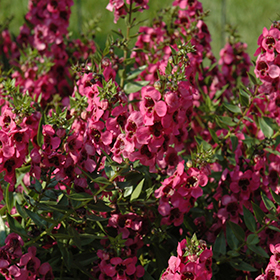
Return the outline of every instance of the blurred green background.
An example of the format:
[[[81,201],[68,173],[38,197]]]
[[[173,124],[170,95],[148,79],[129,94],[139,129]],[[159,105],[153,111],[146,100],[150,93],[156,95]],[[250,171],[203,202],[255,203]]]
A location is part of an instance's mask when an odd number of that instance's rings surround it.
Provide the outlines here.
[[[252,58],[257,46],[257,40],[264,26],[269,28],[272,21],[280,19],[280,0],[274,0],[201,0],[205,11],[210,9],[210,14],[206,21],[212,36],[212,47],[215,55],[217,56],[223,44],[223,22],[229,23],[235,27],[236,25],[242,41],[248,43],[248,51]],[[117,29],[123,26],[118,22],[117,27],[113,22],[113,14],[105,9],[110,0],[74,0],[74,5],[72,8],[69,31],[73,33],[73,37],[77,38],[81,32],[85,32],[90,21],[100,17],[100,25],[101,31],[96,34],[96,40],[102,47],[107,36],[113,29]],[[24,22],[23,17],[27,10],[28,0],[0,0],[0,24],[8,16],[14,16],[10,26],[11,32],[16,35],[19,33],[19,28]],[[141,19],[148,19],[143,25],[147,25],[152,18],[155,17],[158,10],[172,4],[173,0],[149,0],[150,9],[141,13]]]

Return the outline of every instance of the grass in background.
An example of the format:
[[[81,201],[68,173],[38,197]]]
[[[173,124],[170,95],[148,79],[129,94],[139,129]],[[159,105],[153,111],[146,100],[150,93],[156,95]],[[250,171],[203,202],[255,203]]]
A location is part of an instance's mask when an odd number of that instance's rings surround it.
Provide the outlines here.
[[[206,21],[212,36],[212,47],[214,53],[217,57],[222,46],[222,2],[225,1],[225,22],[237,27],[242,41],[247,43],[250,56],[254,59],[253,55],[257,47],[257,40],[264,26],[269,28],[273,20],[279,19],[280,9],[280,3],[276,0],[270,0],[266,1],[260,0],[201,0],[204,10],[210,10],[210,14]],[[96,41],[102,46],[107,38],[107,34],[110,34],[112,29],[124,28],[121,18],[116,26],[113,22],[113,14],[105,9],[109,1],[107,0],[74,0],[74,5],[72,8],[72,14],[70,20],[70,25],[69,29],[76,39],[81,33],[86,31],[86,25],[95,18],[100,17],[100,26],[102,30],[96,34]],[[24,21],[23,17],[27,11],[28,0],[0,0],[0,23],[4,21],[5,17],[13,15],[14,17],[10,25],[11,32],[17,35],[20,27]],[[156,16],[156,11],[171,4],[174,0],[150,0],[149,4],[150,8],[148,11],[144,11],[141,15],[141,20],[148,19],[141,25],[148,25],[150,20]]]

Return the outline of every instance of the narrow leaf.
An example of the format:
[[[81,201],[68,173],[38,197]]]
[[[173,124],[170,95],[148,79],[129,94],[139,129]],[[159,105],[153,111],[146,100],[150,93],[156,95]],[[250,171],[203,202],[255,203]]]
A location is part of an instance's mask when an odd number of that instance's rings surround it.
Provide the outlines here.
[[[262,224],[264,223],[265,214],[259,206],[253,202],[252,201],[252,205],[253,207],[254,213],[259,223]]]
[[[40,227],[46,228],[47,223],[36,213],[33,212],[28,209],[25,209],[26,214],[30,217],[33,222]]]
[[[45,113],[44,111],[39,122],[37,134],[37,144],[41,147],[43,146],[44,142],[44,137],[42,133],[43,128],[42,127],[44,123],[45,125]]]
[[[231,139],[232,147],[232,148],[233,153],[236,149],[238,145],[238,138],[235,136],[231,136],[230,139]]]
[[[263,201],[265,206],[269,212],[273,213],[274,215],[276,212],[276,208],[273,202],[262,192],[261,195]]]
[[[249,236],[248,234],[247,240],[247,244],[249,244],[254,245],[259,243],[259,239],[257,235],[258,234],[250,234]]]
[[[270,138],[273,136],[273,130],[267,123],[263,118],[259,118],[259,122],[260,128],[265,136],[265,137]]]
[[[8,222],[11,232],[14,232],[18,234],[22,237],[27,237],[27,235],[25,231],[21,225],[17,220],[13,218],[7,213],[7,218]]]
[[[230,221],[228,221],[229,225],[237,239],[242,242],[244,241],[245,237],[245,233],[243,229],[237,224]]]
[[[100,200],[96,200],[98,201],[96,203],[92,202],[88,204],[87,205],[88,208],[95,211],[100,212],[109,212],[113,211],[113,208],[110,207],[106,205],[104,201]]]
[[[280,232],[280,229],[276,227],[271,225],[272,226],[268,226],[268,228],[275,231]]]
[[[227,222],[226,229],[226,237],[227,242],[231,249],[235,250],[236,249],[237,249],[240,243],[234,234],[228,223]]]
[[[147,67],[147,65],[144,65],[135,70],[130,72],[127,74],[127,78],[126,79],[128,80],[132,80],[136,78],[138,78],[138,77]]]
[[[251,232],[255,232],[256,230],[256,222],[253,214],[243,205],[243,207],[244,221],[246,226]]]
[[[84,250],[82,248],[80,236],[78,232],[71,226],[68,227],[69,233],[72,237],[75,244],[80,250]]]
[[[241,105],[247,107],[249,106],[249,103],[250,97],[247,92],[243,91],[245,90],[240,89],[240,92],[239,97]]]
[[[266,258],[269,258],[269,256],[264,249],[259,246],[254,245],[250,244],[248,244],[248,248],[253,252],[257,254]]]
[[[136,187],[131,195],[130,200],[131,201],[135,200],[140,196],[144,183],[145,179],[146,178],[142,179],[138,185]]]
[[[219,254],[225,255],[226,253],[226,243],[225,236],[223,231],[221,231],[217,237],[215,242],[213,246],[213,251]]]
[[[215,131],[209,128],[209,133],[210,131],[211,136],[215,143],[218,143],[219,141],[218,137],[217,136]]]
[[[280,205],[280,196],[277,194],[271,189],[270,190],[270,191],[272,195],[273,198],[278,205]]]
[[[7,185],[5,192],[5,201],[7,208],[8,212],[10,213],[14,205],[14,199],[13,192],[11,191],[9,191],[9,185]]]
[[[236,113],[241,114],[241,109],[236,105],[235,105],[228,103],[224,103],[224,105],[226,108],[228,110],[233,113]]]
[[[5,223],[2,217],[0,215],[0,246],[4,246],[5,244],[5,240],[7,236],[6,228]]]
[[[257,271],[257,269],[253,267],[249,264],[243,261],[239,260],[235,261],[234,260],[230,261],[231,266],[236,269],[240,271],[240,270],[243,271],[247,271],[252,272]]]
[[[131,82],[125,85],[124,87],[124,91],[128,94],[137,92],[141,90],[142,88],[143,87],[149,84],[151,82],[147,81],[139,81],[137,82]]]
[[[251,82],[255,85],[257,85],[258,84],[256,79],[255,76],[248,72],[247,73],[247,74]]]
[[[20,215],[22,217],[25,219],[29,217],[28,216],[26,212],[25,213],[25,208],[24,208],[16,202],[16,207],[17,211]]]

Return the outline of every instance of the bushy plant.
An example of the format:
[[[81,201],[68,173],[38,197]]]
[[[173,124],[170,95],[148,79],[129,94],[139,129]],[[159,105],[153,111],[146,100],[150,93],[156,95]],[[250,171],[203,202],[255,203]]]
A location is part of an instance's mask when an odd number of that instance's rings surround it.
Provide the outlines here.
[[[109,35],[104,49],[100,48],[89,35],[73,40],[67,30],[73,0],[30,0],[25,24],[21,27],[19,36],[13,40],[5,24],[1,25],[0,50],[1,55],[0,118],[0,215],[0,272],[5,279],[23,280],[28,279],[163,279],[205,280],[210,279],[263,280],[279,279],[279,236],[280,108],[280,24],[276,21],[259,36],[256,62],[252,62],[246,51],[247,45],[241,42],[235,29],[229,28],[229,37],[217,60],[211,50],[211,36],[204,20],[208,13],[197,0],[175,0],[171,6],[160,11],[149,27],[137,21],[137,13],[149,9],[148,0],[110,0],[106,9],[114,13],[115,23],[124,18],[127,30],[114,31],[115,37]],[[254,76],[249,70],[254,65]]]

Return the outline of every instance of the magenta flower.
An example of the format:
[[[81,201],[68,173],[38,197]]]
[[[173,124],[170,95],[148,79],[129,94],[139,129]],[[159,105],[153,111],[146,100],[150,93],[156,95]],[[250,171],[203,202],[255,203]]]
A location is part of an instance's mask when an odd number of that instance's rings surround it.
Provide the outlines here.
[[[158,91],[154,88],[150,86],[146,86],[148,87],[143,87],[141,91],[142,99],[140,103],[140,112],[142,113],[145,125],[153,125],[156,117],[164,117],[167,112],[167,106],[165,102],[161,100],[161,95],[159,91]]]
[[[259,188],[260,181],[259,180],[259,176],[255,173],[250,170],[248,170],[244,172],[244,173],[240,171],[234,171],[231,173],[231,177],[232,181],[230,185],[230,188],[232,192],[237,194],[238,193],[240,194],[240,198],[245,201],[249,199],[251,193]]]
[[[271,82],[273,78],[274,79],[278,78],[280,74],[280,67],[272,63],[268,62],[264,54],[263,54],[259,56],[256,62],[256,67],[254,71],[257,77],[258,77],[262,80]]]

